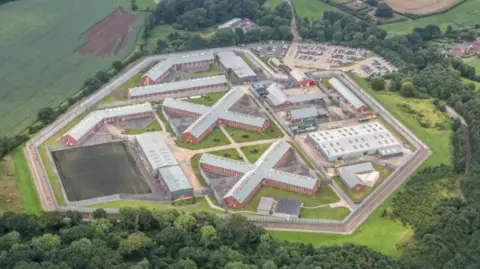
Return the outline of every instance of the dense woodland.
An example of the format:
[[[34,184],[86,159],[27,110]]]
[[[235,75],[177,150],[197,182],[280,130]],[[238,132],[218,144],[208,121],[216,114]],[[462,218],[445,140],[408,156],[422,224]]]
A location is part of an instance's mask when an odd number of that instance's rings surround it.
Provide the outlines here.
[[[428,41],[447,36],[435,24],[415,29],[410,35],[387,37],[387,33],[377,27],[344,14],[325,12],[322,20],[300,19],[300,31],[303,39],[368,48],[396,64],[401,71],[371,80],[375,89],[396,91],[407,97],[432,98],[441,111],[447,104],[463,115],[469,126],[463,128],[457,120],[452,126],[453,166],[427,167],[419,172],[395,196],[391,208],[382,214],[386,218],[396,219],[416,230],[414,238],[404,246],[404,256],[397,261],[363,247],[351,245],[315,249],[311,246],[278,242],[239,215],[225,220],[206,214],[184,215],[175,211],[150,212],[142,209],[124,209],[118,222],[105,219],[105,213],[99,210],[94,221],[82,222],[79,215],[70,212],[67,216],[47,214],[40,216],[7,213],[0,218],[0,268],[225,268],[303,268],[342,269],[346,268],[417,269],[479,269],[480,227],[480,100],[473,84],[462,84],[461,75],[479,81],[474,69],[453,58],[443,55],[434,47],[429,46]],[[172,24],[176,29],[193,30],[195,26],[187,21],[191,18],[205,28],[236,16],[252,18],[263,27],[277,28],[273,14],[284,14],[286,19],[290,15],[284,5],[267,12],[262,6],[263,2],[213,1],[198,0],[193,2],[164,1],[162,8],[170,8],[168,12],[156,11],[152,24]],[[195,42],[183,43],[199,36],[176,33],[162,44],[171,51],[191,48]],[[463,176],[466,202],[448,193],[454,192],[453,185],[459,175]],[[90,91],[97,89],[107,77],[102,72],[86,82],[85,87]],[[472,151],[469,170],[465,171],[467,156],[465,147],[470,144]],[[5,139],[0,139],[1,153],[7,152],[11,143]],[[46,110],[38,116],[44,123],[53,120]],[[227,45],[221,41],[215,41],[204,46]],[[223,40],[222,33],[208,40]],[[208,17],[199,18],[200,13],[213,15]],[[183,40],[181,45],[176,45],[177,40]]]

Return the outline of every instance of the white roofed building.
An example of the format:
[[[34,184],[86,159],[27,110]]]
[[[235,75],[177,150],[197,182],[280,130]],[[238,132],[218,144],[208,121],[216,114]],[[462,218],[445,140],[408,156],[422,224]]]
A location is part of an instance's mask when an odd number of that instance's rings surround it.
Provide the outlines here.
[[[220,67],[228,74],[226,75],[232,76],[236,80],[243,83],[245,82],[249,82],[258,80],[258,77],[254,70],[239,56],[232,51],[221,52],[217,53],[218,62]]]
[[[320,184],[318,179],[277,170],[280,167],[286,162],[291,147],[289,143],[285,141],[277,141],[271,145],[259,159],[253,164],[204,153],[199,161],[200,167],[206,171],[227,176],[242,176],[225,195],[223,198],[226,205],[232,208],[241,208],[249,201],[262,185],[266,185],[281,189],[284,189],[307,195],[312,195],[316,193]]]
[[[214,54],[211,52],[205,52],[203,53],[185,54],[185,55],[173,57],[169,57],[166,59],[158,63],[141,77],[141,83],[144,85],[150,85],[159,83],[163,80],[173,71],[178,70],[191,69],[209,65],[214,64],[215,60]]]
[[[60,141],[64,141],[71,146],[75,146],[82,140],[96,132],[103,124],[118,121],[124,121],[142,118],[150,117],[154,115],[152,107],[150,103],[141,104],[119,107],[100,110],[94,111],[90,113],[60,138]]]
[[[378,154],[383,157],[382,152],[392,152],[397,153],[402,152],[400,143],[383,125],[378,122],[368,122],[370,123],[361,124],[335,129],[314,132],[307,135],[308,140],[319,152],[323,154],[328,161],[336,161],[344,159],[348,159],[357,158],[366,155]]]
[[[168,83],[157,84],[138,87],[130,88],[128,91],[128,97],[134,99],[140,99],[144,98],[146,99],[154,97],[168,97],[190,95],[196,92],[208,90],[216,91],[225,90],[228,88],[228,82],[225,76],[219,75],[220,76],[215,76],[199,78],[189,80],[185,80]]]
[[[226,125],[237,128],[261,132],[265,131],[269,124],[268,119],[264,118],[236,112],[229,110],[240,101],[245,94],[243,88],[233,88],[225,94],[214,106],[210,107],[191,103],[184,101],[167,98],[164,100],[163,107],[164,112],[171,113],[183,116],[194,117],[198,118],[189,127],[180,134],[180,140],[196,144],[200,142],[217,124]]]
[[[163,135],[159,132],[148,132],[135,136],[140,153],[140,157],[142,160],[149,173],[159,179],[169,193],[171,200],[193,197],[193,189],[174,156],[165,141]]]
[[[295,80],[297,87],[302,87],[315,86],[316,84],[316,82],[312,79],[308,77],[305,73],[297,69],[293,69],[289,74],[291,78]]]
[[[279,84],[273,82],[267,89],[268,95],[267,93],[266,99],[271,106],[276,109],[280,109],[285,108],[307,104],[316,103],[323,103],[326,97],[326,95],[321,92],[307,93],[309,94],[294,95],[290,96],[286,94]]]

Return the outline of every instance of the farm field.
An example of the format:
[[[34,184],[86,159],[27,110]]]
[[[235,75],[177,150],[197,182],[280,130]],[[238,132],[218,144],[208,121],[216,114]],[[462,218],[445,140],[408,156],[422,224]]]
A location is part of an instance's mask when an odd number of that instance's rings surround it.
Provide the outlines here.
[[[111,54],[101,57],[92,54],[103,54],[105,50],[91,51],[96,48],[90,42],[98,42],[100,38],[91,39],[84,56],[78,53],[87,42],[81,37],[88,34],[88,30],[114,11],[120,4],[129,9],[128,0],[107,0],[103,1],[87,0],[71,0],[67,6],[63,1],[47,0],[37,1],[17,1],[0,6],[0,63],[0,80],[2,84],[0,91],[0,135],[9,135],[16,134],[35,120],[37,111],[44,107],[49,106],[55,107],[79,90],[84,81],[101,69],[108,69],[113,61],[122,59],[132,51],[136,41],[136,36],[142,24],[143,17],[142,13],[135,13],[140,16],[132,22],[135,16],[127,14],[129,21],[120,23],[125,27],[129,27],[133,22],[134,27],[130,31],[128,40],[124,38],[125,44],[118,35],[112,50],[124,49],[116,55]],[[111,37],[107,35],[98,45],[103,49],[107,49],[112,46]],[[118,13],[116,18],[122,18],[122,14]]]
[[[395,0],[386,0],[385,2],[394,10],[398,12],[422,15],[430,13],[438,12],[454,5],[464,0],[424,0],[420,1],[414,0],[401,1]]]
[[[409,33],[416,27],[423,27],[429,24],[438,25],[442,30],[446,29],[449,24],[460,28],[463,27],[473,25],[478,22],[478,18],[480,17],[480,0],[466,0],[465,2],[445,13],[414,20],[383,25],[379,27],[385,30],[391,35],[400,35]]]
[[[327,4],[320,0],[292,0],[293,3],[297,12],[298,16],[316,19],[322,19],[323,15],[323,12],[328,11],[333,11],[343,13],[345,13],[335,7]]]

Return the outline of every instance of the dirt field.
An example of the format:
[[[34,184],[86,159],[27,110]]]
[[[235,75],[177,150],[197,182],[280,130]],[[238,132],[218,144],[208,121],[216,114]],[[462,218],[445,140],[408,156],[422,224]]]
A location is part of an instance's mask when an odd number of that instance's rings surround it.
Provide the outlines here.
[[[140,172],[136,166],[134,159],[127,151],[127,146],[125,142],[114,142],[100,145],[76,148],[51,152],[57,167],[69,201],[75,201],[116,194],[120,193],[139,194],[150,193],[150,189],[142,177]]]
[[[84,33],[82,37],[86,40],[86,43],[80,48],[79,53],[83,55],[88,54],[103,56],[111,55],[111,54],[115,55],[123,50],[127,42],[129,33],[133,28],[138,20],[138,17],[127,13],[120,7],[115,10],[115,11],[98,23]]]
[[[420,15],[431,13],[438,12],[451,6],[459,2],[461,2],[464,0],[386,0],[386,3],[393,9],[398,12],[404,13],[408,13]]]

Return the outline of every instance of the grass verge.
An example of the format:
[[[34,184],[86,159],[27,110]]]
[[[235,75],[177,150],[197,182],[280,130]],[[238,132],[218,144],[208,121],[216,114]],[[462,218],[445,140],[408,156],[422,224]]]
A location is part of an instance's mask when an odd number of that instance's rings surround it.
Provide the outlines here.
[[[324,206],[326,207],[312,208],[302,208],[301,210],[300,217],[303,218],[318,219],[339,220],[343,220],[347,216],[350,214],[350,210],[347,208],[343,207],[339,207],[333,208],[329,206]]]
[[[33,182],[33,179],[30,173],[30,171],[22,149],[16,149],[11,155],[12,164],[13,164],[16,181],[21,197],[23,208],[26,213],[35,214],[40,214],[42,211],[39,198]],[[5,187],[1,187],[2,190],[6,190]]]

